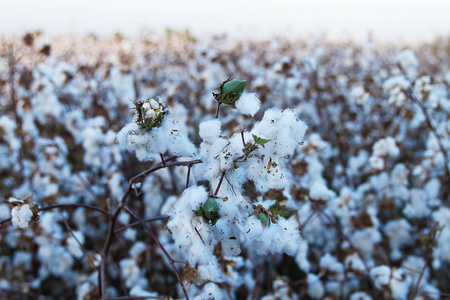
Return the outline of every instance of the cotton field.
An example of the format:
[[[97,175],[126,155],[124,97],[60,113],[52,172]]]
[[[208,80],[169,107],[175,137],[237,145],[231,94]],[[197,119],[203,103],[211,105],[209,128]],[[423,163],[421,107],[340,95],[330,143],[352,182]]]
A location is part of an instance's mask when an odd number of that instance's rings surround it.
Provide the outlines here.
[[[118,33],[111,37],[47,36],[38,32],[1,37],[0,51],[0,299],[322,299],[450,299],[450,39],[440,39],[428,44],[392,45],[369,40],[362,42],[316,40],[234,40],[226,36],[195,38],[187,32],[167,31],[166,35],[147,34],[133,39]]]

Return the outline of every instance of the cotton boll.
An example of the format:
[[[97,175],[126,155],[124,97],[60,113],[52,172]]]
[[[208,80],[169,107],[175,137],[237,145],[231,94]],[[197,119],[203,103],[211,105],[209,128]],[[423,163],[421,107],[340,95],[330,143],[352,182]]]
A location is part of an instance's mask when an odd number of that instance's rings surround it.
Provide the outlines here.
[[[391,278],[391,270],[388,266],[384,265],[376,267],[375,267],[370,270],[370,276],[376,288],[380,290],[388,286],[389,282]]]
[[[325,184],[321,181],[315,181],[310,188],[309,193],[309,197],[314,200],[323,200],[328,201],[332,199],[336,196],[335,192],[332,191],[327,188]]]
[[[399,148],[397,147],[395,139],[391,137],[386,137],[386,138],[378,140],[373,146],[373,155],[378,156],[396,157],[400,152]]]
[[[336,258],[328,253],[325,254],[325,255],[321,257],[320,262],[320,268],[326,270],[336,277],[338,279],[344,279],[342,278],[341,278],[344,271],[344,267],[342,263],[338,262]]]
[[[199,128],[199,134],[203,141],[204,141],[211,144],[220,136],[221,132],[221,123],[218,119],[215,119],[211,120],[200,123]]]
[[[136,263],[135,259],[122,259],[119,263],[120,268],[121,270],[122,276],[125,280],[125,286],[129,288],[130,288],[136,285],[139,280],[140,274],[141,272],[139,268],[136,264]]]
[[[385,234],[389,237],[389,242],[391,250],[391,258],[395,261],[399,260],[402,256],[400,249],[403,245],[411,243],[412,239],[411,235],[411,231],[413,230],[412,226],[404,219],[398,220],[391,220],[384,226],[384,230]]]
[[[417,58],[413,51],[409,49],[403,51],[398,53],[395,57],[395,62],[399,64],[405,73],[408,78],[409,79],[413,79],[418,76],[417,75],[417,69],[419,65],[418,59]]]
[[[403,210],[403,213],[409,218],[424,218],[431,215],[431,210],[427,204],[429,198],[427,194],[423,190],[417,189],[411,189],[410,200]]]
[[[249,115],[253,117],[257,112],[260,108],[261,104],[260,100],[256,97],[256,94],[252,93],[243,93],[240,97],[235,103],[236,109],[242,113],[243,114]]]
[[[129,252],[130,256],[136,259],[138,256],[146,250],[146,246],[145,243],[141,242],[137,242],[130,248]]]
[[[390,283],[391,294],[393,299],[400,300],[407,299],[407,298],[412,281],[410,276],[401,268],[396,268],[392,273],[392,277]]]
[[[438,243],[433,252],[434,259],[439,259],[443,261],[450,262],[450,209],[446,207],[441,207],[432,214],[433,220],[439,223],[439,226],[442,226],[443,228],[441,232],[438,236]]]
[[[325,291],[322,283],[319,276],[312,273],[307,274],[307,285],[308,283],[307,293],[311,298],[316,299],[322,299],[325,293]]]
[[[11,210],[12,224],[15,228],[26,228],[31,220],[32,216],[33,218],[33,213],[31,209],[29,204],[25,204],[21,206],[16,206]]]
[[[146,297],[144,296],[151,297],[157,297],[158,295],[158,293],[156,292],[150,292],[145,290],[140,286],[138,285],[131,288],[130,292],[130,296],[141,297]]]
[[[360,257],[355,253],[354,254],[348,255],[345,259],[345,265],[347,270],[353,271],[357,273],[362,273],[366,272],[366,269],[364,264]]]
[[[404,259],[401,265],[405,270],[407,274],[411,277],[412,282],[414,283],[418,282],[421,270],[423,269],[426,263],[425,259],[421,257],[410,255],[405,259]],[[430,275],[430,271],[427,267],[423,273],[422,272],[422,277],[419,285],[420,289],[427,284]]]

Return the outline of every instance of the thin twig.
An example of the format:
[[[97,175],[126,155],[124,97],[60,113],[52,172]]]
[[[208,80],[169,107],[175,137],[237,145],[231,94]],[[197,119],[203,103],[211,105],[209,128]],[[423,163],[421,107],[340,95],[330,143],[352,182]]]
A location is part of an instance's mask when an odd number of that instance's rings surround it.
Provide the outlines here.
[[[220,103],[219,101],[217,106],[215,118],[217,119],[219,117],[219,113],[221,102]]]
[[[8,218],[8,219],[1,220],[0,223],[0,227],[3,226],[3,225],[8,223],[11,222],[12,218]]]
[[[142,223],[138,221],[119,228],[115,230],[115,234],[116,234],[129,228],[140,224]],[[162,217],[157,217],[149,219],[144,220],[144,222],[148,223],[156,221],[165,220],[166,220],[170,217],[164,216],[160,216]]]
[[[316,213],[316,211],[312,211],[305,221],[300,225],[299,230],[301,233],[305,227],[313,217]]]
[[[110,215],[110,212],[107,211],[97,207],[86,204],[78,203],[73,203],[71,204],[59,204],[47,206],[39,208],[40,211],[44,211],[53,209],[57,208],[74,207],[82,207],[97,211],[98,211],[106,215]]]
[[[154,241],[155,241],[162,251],[168,260],[175,274],[185,296],[187,300],[189,299],[187,292],[184,286],[180,276],[174,264],[174,261],[164,247],[159,241],[157,237],[153,232],[149,226],[130,208],[126,205],[124,205],[124,209],[133,216],[140,221],[140,222],[145,228]]]
[[[186,183],[185,188],[187,189],[189,186],[190,175],[191,169],[192,166],[190,165],[189,164],[188,169]]]
[[[225,171],[223,171],[217,187],[214,194],[214,197],[216,197],[221,186],[225,175]]]
[[[200,238],[203,244],[206,246],[206,245],[202,237],[196,227],[194,227],[194,228],[196,232]]]
[[[89,253],[87,251],[84,247],[83,245],[75,235],[73,232],[72,228],[69,225],[66,218],[64,217],[62,218],[67,231],[69,232],[69,233],[75,240],[79,246],[83,253],[85,258],[85,260],[89,257]]]

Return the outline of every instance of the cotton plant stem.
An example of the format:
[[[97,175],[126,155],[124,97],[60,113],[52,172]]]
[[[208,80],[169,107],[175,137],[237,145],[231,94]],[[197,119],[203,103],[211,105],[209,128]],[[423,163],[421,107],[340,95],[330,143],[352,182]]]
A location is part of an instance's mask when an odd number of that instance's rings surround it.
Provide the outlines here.
[[[219,117],[219,112],[221,104],[221,101],[220,103],[219,101],[217,106],[215,118],[218,119]]]
[[[124,231],[127,229],[135,226],[140,224],[142,223],[138,221],[119,228],[115,230],[115,234],[119,233],[120,232]],[[164,221],[168,220],[169,217],[167,216],[160,216],[162,217],[157,217],[149,219],[144,220],[145,223],[148,223],[158,221]]]
[[[191,169],[192,166],[190,165],[189,164],[188,169],[186,183],[185,188],[187,189],[189,186],[190,175]]]
[[[223,171],[217,187],[214,194],[214,197],[216,197],[222,184],[223,180],[225,176],[225,171]]]
[[[110,212],[94,206],[80,203],[74,203],[72,204],[59,204],[47,206],[40,208],[39,207],[39,211],[44,211],[53,209],[57,208],[61,208],[80,207],[86,208],[97,211],[109,216],[110,214]]]
[[[79,246],[83,253],[86,260],[89,256],[89,253],[87,251],[84,247],[83,245],[75,235],[73,232],[72,228],[69,225],[66,219],[66,218],[63,217],[63,221],[67,231],[68,231],[71,236],[72,236]]]
[[[124,205],[124,209],[138,220],[144,227],[152,238],[157,244],[160,248],[168,260],[175,274],[185,296],[187,300],[189,299],[187,292],[183,284],[180,276],[175,266],[174,261],[167,251],[166,251],[164,247],[159,241],[157,237],[148,225],[130,208],[126,205]]]

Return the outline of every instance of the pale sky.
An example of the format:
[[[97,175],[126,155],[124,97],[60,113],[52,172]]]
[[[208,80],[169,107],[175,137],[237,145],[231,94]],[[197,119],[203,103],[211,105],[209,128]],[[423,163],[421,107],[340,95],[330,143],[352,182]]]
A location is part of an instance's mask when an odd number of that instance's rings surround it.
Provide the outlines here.
[[[437,35],[450,36],[450,0],[390,0],[365,1],[361,0],[324,0],[308,1],[230,0],[226,1],[210,0],[169,0],[155,1],[131,0],[125,1],[105,0],[2,0],[0,7],[0,34],[12,32],[20,33],[26,30],[40,29],[45,33],[83,33],[92,32],[100,35],[113,33],[119,31],[129,35],[137,35],[140,29],[144,28],[162,30],[168,27],[180,30],[189,29],[196,35],[227,32],[238,35],[253,35],[264,37],[274,34],[286,34],[304,36],[318,35],[326,32],[328,37],[346,37],[361,38],[366,36],[370,30],[377,39],[404,40],[430,40]]]

